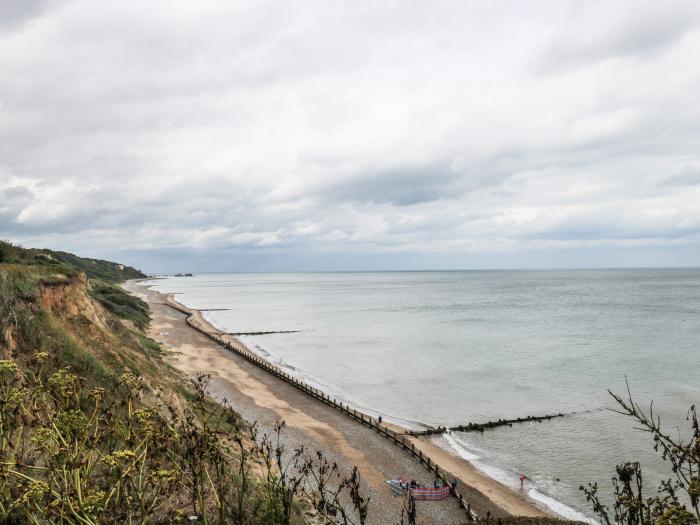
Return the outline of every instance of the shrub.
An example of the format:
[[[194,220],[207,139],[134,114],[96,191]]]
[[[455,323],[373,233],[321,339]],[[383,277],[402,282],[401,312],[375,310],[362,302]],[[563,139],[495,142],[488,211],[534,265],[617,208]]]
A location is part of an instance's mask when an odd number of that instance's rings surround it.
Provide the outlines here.
[[[689,438],[685,440],[680,437],[674,437],[663,429],[659,418],[654,412],[652,403],[648,411],[643,410],[633,399],[628,387],[627,399],[610,392],[620,408],[617,412],[635,420],[641,430],[649,433],[653,440],[655,450],[660,452],[663,459],[669,463],[671,478],[661,483],[655,496],[645,496],[642,471],[639,462],[627,462],[616,467],[616,475],[613,479],[613,506],[612,510],[599,499],[597,483],[579,487],[584,492],[594,511],[606,525],[618,524],[623,525],[697,525],[700,521],[700,430],[695,406],[690,407],[687,418],[691,426],[691,433]]]

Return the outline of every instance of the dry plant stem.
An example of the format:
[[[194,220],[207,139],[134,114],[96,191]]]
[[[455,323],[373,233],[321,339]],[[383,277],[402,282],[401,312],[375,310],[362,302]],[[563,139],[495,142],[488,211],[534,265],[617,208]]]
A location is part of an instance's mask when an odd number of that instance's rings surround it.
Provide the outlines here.
[[[606,525],[618,524],[631,525],[695,525],[700,523],[700,431],[695,405],[689,408],[686,419],[691,423],[691,435],[684,440],[679,432],[678,438],[674,438],[663,430],[660,417],[655,413],[652,402],[647,413],[634,400],[628,384],[626,398],[609,391],[619,407],[614,412],[630,417],[638,424],[638,429],[651,434],[656,452],[660,450],[662,459],[669,462],[673,478],[661,482],[655,496],[645,497],[642,471],[638,462],[630,462],[618,465],[616,469],[617,475],[612,479],[613,489],[613,504],[612,511],[599,499],[597,483],[581,487],[595,512]]]

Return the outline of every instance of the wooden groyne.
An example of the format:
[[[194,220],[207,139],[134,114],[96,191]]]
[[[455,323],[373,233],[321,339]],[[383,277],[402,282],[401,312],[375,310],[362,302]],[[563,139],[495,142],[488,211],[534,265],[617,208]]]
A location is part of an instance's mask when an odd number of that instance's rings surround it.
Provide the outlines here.
[[[163,303],[188,316],[184,319],[188,325],[228,350],[323,403],[336,409],[360,423],[377,432],[389,440],[395,445],[409,453],[445,484],[451,482],[449,473],[443,469],[407,439],[406,434],[397,432],[383,425],[377,420],[328,395],[322,391],[300,380],[264,359],[249,351],[244,350],[223,339],[223,333],[213,333],[192,320],[193,312],[168,296]],[[478,516],[473,510],[461,492],[454,490],[452,494],[466,513],[468,521],[478,520]]]
[[[489,421],[485,423],[469,423],[465,425],[461,425],[450,427],[440,427],[432,428],[420,431],[409,431],[407,434],[414,436],[422,436],[439,435],[449,431],[472,432],[484,432],[484,430],[491,429],[503,426],[511,426],[514,424],[530,422],[540,422],[566,416],[562,412],[556,414],[552,414],[540,416],[528,416],[523,418],[507,419],[501,419],[494,421]]]
[[[162,304],[167,305],[174,309],[179,311],[184,314],[188,316],[188,319],[193,313],[193,312],[176,301],[170,297],[176,293],[171,293],[166,295],[164,300]],[[197,328],[198,331],[203,332],[200,328]]]
[[[271,331],[249,332],[233,332],[227,333],[227,335],[236,336],[254,336],[276,334],[283,334],[300,333],[302,330],[286,330],[282,331]]]

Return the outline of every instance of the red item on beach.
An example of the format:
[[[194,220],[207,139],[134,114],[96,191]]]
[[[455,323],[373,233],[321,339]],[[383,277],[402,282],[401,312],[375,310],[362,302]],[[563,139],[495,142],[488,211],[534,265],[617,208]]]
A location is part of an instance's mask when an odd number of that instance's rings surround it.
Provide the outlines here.
[[[451,487],[448,483],[438,488],[418,487],[411,487],[409,482],[401,478],[397,479],[389,480],[386,481],[391,487],[394,492],[398,494],[405,494],[408,490],[416,500],[441,500],[446,498],[450,495]]]
[[[415,500],[441,500],[447,498],[450,494],[450,486],[447,484],[441,487],[437,488],[413,488],[409,489]]]

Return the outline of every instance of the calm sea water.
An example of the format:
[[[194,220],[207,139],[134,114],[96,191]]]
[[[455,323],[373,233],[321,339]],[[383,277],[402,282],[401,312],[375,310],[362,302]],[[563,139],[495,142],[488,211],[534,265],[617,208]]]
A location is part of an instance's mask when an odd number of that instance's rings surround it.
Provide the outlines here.
[[[669,427],[687,428],[686,409],[700,400],[698,345],[700,338],[700,269],[638,270],[247,274],[208,274],[154,281],[156,290],[180,293],[178,300],[194,308],[231,308],[205,314],[216,326],[231,332],[300,330],[296,333],[243,337],[250,346],[336,396],[368,411],[415,424],[446,425],[561,412],[574,414],[547,422],[518,425],[477,434],[453,433],[444,443],[494,477],[515,487],[518,472],[530,477],[525,492],[570,518],[590,513],[578,485],[592,480],[607,488],[617,462],[640,459],[650,482],[668,475],[645,434],[635,430],[633,423],[607,410],[614,406],[606,389],[624,393],[626,376],[636,399],[645,405],[651,401]]]

